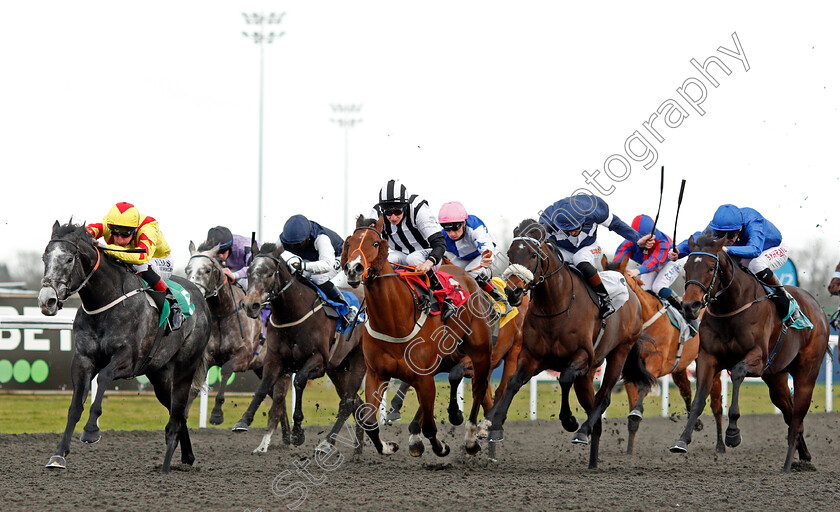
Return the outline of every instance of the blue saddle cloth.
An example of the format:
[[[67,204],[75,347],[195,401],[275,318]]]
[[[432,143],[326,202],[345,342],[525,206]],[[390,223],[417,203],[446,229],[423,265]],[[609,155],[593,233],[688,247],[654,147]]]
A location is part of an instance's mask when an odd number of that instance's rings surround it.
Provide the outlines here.
[[[337,312],[339,316],[336,323],[336,330],[344,335],[349,329],[351,324],[347,323],[344,317],[351,311],[347,305],[330,300],[321,289],[316,286],[314,287],[323,301]],[[354,308],[354,312],[358,313],[360,305],[358,298],[351,292],[344,290],[340,290],[350,306]],[[355,323],[360,324],[365,322],[365,315],[363,312]]]

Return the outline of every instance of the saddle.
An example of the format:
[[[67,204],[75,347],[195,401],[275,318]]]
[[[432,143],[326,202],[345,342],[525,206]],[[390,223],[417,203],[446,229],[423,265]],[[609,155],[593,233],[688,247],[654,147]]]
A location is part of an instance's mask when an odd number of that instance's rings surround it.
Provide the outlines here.
[[[424,276],[412,275],[404,275],[410,271],[398,269],[397,272],[400,276],[408,285],[415,297],[417,306],[419,310],[424,311],[431,315],[440,315],[444,298],[449,297],[455,306],[459,307],[465,303],[469,297],[469,293],[461,287],[460,283],[449,274],[445,272],[437,271],[436,274],[442,286],[442,290],[431,290],[429,284]]]

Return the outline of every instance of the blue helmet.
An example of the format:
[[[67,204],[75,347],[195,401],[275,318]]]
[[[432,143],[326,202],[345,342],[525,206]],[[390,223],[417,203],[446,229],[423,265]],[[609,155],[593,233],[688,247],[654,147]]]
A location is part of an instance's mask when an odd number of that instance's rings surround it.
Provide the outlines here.
[[[303,215],[294,215],[288,219],[284,226],[280,239],[284,245],[291,245],[300,244],[304,242],[309,238],[311,231],[310,221]]]
[[[739,208],[731,204],[726,204],[721,206],[717,209],[709,226],[715,231],[723,232],[736,231],[741,229],[743,225],[743,217]]]

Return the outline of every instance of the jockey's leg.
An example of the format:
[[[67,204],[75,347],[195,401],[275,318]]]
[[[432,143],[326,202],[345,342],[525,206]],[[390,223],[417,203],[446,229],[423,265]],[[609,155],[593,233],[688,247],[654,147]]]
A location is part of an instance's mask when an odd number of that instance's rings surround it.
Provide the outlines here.
[[[348,311],[344,316],[345,322],[349,325],[355,319],[355,313],[354,309],[347,301],[344,295],[332,281],[328,279],[324,283],[315,283],[325,294],[330,300],[347,306]]]
[[[475,279],[480,288],[489,294],[496,301],[505,306],[505,314],[509,313],[512,309],[507,300],[504,294],[500,293],[491,279],[491,274],[490,269],[484,268],[480,268],[469,273],[475,278]]]
[[[608,293],[601,280],[601,278],[593,264],[583,260],[582,262],[576,263],[576,267],[580,270],[589,284],[598,295],[600,304],[599,303],[600,314],[602,318],[606,318],[615,312],[615,311]]]
[[[445,322],[450,317],[458,310],[450,297],[444,297],[441,309],[441,320]],[[426,261],[431,250],[422,250],[413,252],[406,257],[406,263],[409,265],[416,265]],[[436,265],[425,274],[429,280],[431,290],[442,290],[442,286],[436,274],[439,265]]]
[[[787,317],[790,307],[791,297],[770,268],[766,268],[755,274],[758,279],[764,284],[774,288],[774,293],[770,294],[770,298],[774,304],[781,318]],[[799,316],[798,308],[784,323],[789,327]]]
[[[180,328],[185,318],[182,312],[179,304],[164,280],[160,276],[149,264],[134,266],[138,273],[148,284],[153,290],[164,293],[166,299],[169,303],[171,312],[168,324],[170,333]]]

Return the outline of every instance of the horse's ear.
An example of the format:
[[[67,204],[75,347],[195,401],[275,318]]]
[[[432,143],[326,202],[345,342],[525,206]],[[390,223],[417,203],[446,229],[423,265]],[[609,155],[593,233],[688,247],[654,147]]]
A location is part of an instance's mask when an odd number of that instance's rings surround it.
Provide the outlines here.
[[[356,228],[362,227],[364,222],[365,216],[360,214],[356,219]]]
[[[217,243],[209,252],[208,255],[209,256],[212,258],[214,258],[218,255],[220,247]]]
[[[626,257],[621,260],[619,267],[619,272],[624,273],[625,272],[629,263],[629,257]]]
[[[190,255],[192,256],[193,255],[197,252],[196,249],[194,242],[191,239],[189,246]]]
[[[54,236],[60,227],[60,224],[58,220],[56,220],[52,228],[52,233]]]
[[[284,248],[282,244],[283,243],[278,242],[276,246],[274,253],[273,251],[273,256],[277,258],[280,258],[282,253],[284,252]]]
[[[608,265],[608,260],[606,256],[602,254],[601,261],[601,265],[602,269],[606,270]]]
[[[696,247],[696,242],[694,238],[694,235],[693,235],[689,237],[688,242],[690,252],[694,252]]]
[[[260,248],[256,241],[252,241],[251,250],[252,257],[260,252]]]
[[[375,225],[376,230],[381,233],[384,227],[384,222],[385,220],[383,216],[380,216]]]

